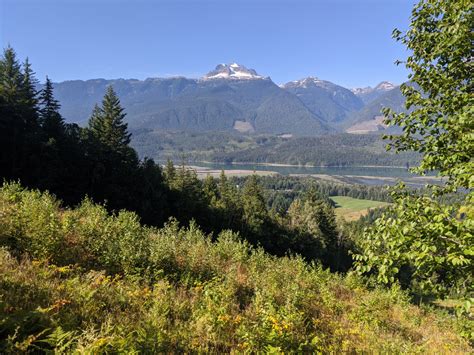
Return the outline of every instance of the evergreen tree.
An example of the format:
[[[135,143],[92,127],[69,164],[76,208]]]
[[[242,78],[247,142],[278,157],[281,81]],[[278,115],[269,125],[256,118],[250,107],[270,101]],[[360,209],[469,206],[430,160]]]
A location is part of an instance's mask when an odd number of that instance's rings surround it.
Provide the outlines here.
[[[90,126],[89,127],[93,134],[103,145],[116,152],[124,152],[128,150],[130,141],[131,134],[128,131],[128,125],[124,121],[126,114],[120,104],[120,100],[111,86],[109,86],[103,99],[101,108],[99,110],[95,107],[89,122]]]
[[[203,183],[203,192],[205,196],[206,199],[211,206],[216,207],[217,207],[218,199],[218,187],[215,180],[212,176],[208,174],[204,180]]]
[[[220,207],[225,209],[229,209],[234,208],[239,204],[239,195],[235,185],[231,183],[225,174],[223,169],[220,174],[218,185],[218,190],[220,198]]]
[[[218,189],[219,199],[216,206],[220,209],[221,217],[225,224],[229,228],[241,228],[243,211],[242,210],[242,203],[238,192],[234,184],[230,182],[225,174],[224,170],[222,170],[219,178],[218,185]]]
[[[205,216],[205,197],[202,188],[202,183],[197,177],[197,175],[195,171],[187,167],[183,164],[177,170],[173,181],[171,181],[168,185],[178,193],[179,198],[174,202],[177,214],[181,217],[181,219],[189,220],[194,218],[198,221],[202,221]]]
[[[174,182],[174,180],[176,176],[176,169],[174,165],[172,160],[168,159],[166,165],[165,164],[164,176],[166,180],[166,182],[170,185],[173,180]]]
[[[268,214],[262,188],[259,184],[256,174],[249,177],[244,186],[242,196],[243,218],[247,226],[253,234],[260,234],[268,218]]]
[[[40,115],[42,127],[45,134],[47,138],[53,138],[57,140],[64,136],[65,132],[65,123],[63,118],[59,112],[60,106],[59,102],[54,98],[53,92],[53,88],[51,80],[46,76],[46,82],[44,87],[40,95]]]
[[[100,106],[96,103],[93,108],[91,115],[88,121],[88,127],[91,133],[97,137],[99,134],[99,128],[101,119],[101,110]]]
[[[35,77],[35,74],[27,57],[23,65],[23,74],[22,78],[23,80],[21,89],[22,93],[22,100],[24,112],[22,114],[24,115],[28,130],[36,130],[39,124],[38,111],[38,93],[35,87],[38,85],[38,81]]]
[[[32,184],[37,177],[40,164],[40,160],[38,155],[40,150],[36,92],[34,87],[36,80],[28,60],[23,69],[16,57],[16,53],[10,46],[4,50],[3,57],[0,61],[0,83],[1,109],[0,126],[1,130],[0,137],[0,162],[4,171],[3,176],[22,180],[22,182],[28,185]]]
[[[90,119],[87,133],[87,155],[90,162],[89,190],[91,195],[96,197],[99,201],[107,200],[111,208],[118,209],[127,207],[134,210],[138,209],[134,197],[139,171],[139,162],[137,154],[129,145],[131,135],[127,130],[127,125],[124,121],[125,115],[119,99],[110,85],[106,91],[101,106],[95,106]]]
[[[11,47],[7,47],[4,51],[2,60],[0,60],[0,94],[7,104],[19,106],[22,92],[21,93],[24,81],[20,63],[17,59],[15,51]]]
[[[138,204],[136,210],[142,218],[143,222],[149,224],[158,225],[165,221],[165,217],[168,212],[167,209],[166,195],[168,192],[164,184],[164,180],[160,166],[151,159],[145,157],[139,166],[139,178],[135,181],[134,188],[136,191],[136,195],[134,201]]]
[[[334,270],[347,269],[351,262],[347,260],[347,252],[340,239],[340,234],[338,230],[334,210],[331,205],[327,203],[313,186],[304,196],[293,201],[289,208],[287,213],[289,226],[294,232],[294,236],[298,238],[294,239],[295,250],[314,259],[316,258],[322,261],[324,265],[329,266]]]
[[[81,178],[85,164],[84,155],[77,149],[80,143],[73,129],[68,130],[63,118],[59,112],[60,106],[59,102],[54,97],[52,81],[47,76],[44,87],[41,91],[39,97],[39,115],[42,132],[42,159],[39,187],[47,189],[63,197],[66,202],[77,201],[81,196],[73,190],[81,190],[80,186],[85,179]]]
[[[2,176],[6,178],[18,178],[20,167],[20,152],[24,138],[25,126],[20,107],[21,89],[23,81],[23,75],[21,71],[21,66],[12,47],[7,47],[4,51],[0,63],[0,158],[0,162],[2,169]]]

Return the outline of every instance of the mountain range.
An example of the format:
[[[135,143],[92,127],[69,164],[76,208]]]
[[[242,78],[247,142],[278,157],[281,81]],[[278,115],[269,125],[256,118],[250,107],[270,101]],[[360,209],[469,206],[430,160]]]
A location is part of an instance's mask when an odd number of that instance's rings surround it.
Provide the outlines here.
[[[331,82],[312,77],[305,78],[280,85],[275,84],[270,78],[260,75],[254,70],[235,63],[230,64],[221,64],[200,79],[193,79],[185,77],[111,80],[99,79],[66,81],[54,84],[55,94],[62,106],[61,112],[67,121],[86,124],[94,105],[100,102],[108,85],[112,85],[117,93],[126,112],[130,129],[166,130],[195,132],[218,131],[238,131],[244,133],[265,133],[281,135],[314,136],[346,130],[351,133],[351,127],[359,125],[366,121],[375,122],[380,114],[380,106],[388,103],[397,110],[403,106],[404,100],[397,86],[387,82],[382,82],[374,88],[347,89]],[[369,131],[383,129],[383,125],[372,125]],[[360,133],[357,129],[353,133]]]

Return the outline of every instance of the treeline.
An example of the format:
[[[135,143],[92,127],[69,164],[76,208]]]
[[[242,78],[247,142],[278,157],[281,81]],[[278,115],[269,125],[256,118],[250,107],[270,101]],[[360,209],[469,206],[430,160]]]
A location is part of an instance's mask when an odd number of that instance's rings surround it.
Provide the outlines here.
[[[292,202],[310,191],[320,199],[325,201],[334,207],[334,202],[329,198],[332,196],[346,196],[360,199],[364,199],[378,201],[391,202],[391,197],[386,187],[382,186],[354,185],[348,185],[323,181],[310,177],[274,176],[265,176],[259,178],[259,182],[264,190],[268,208],[280,213],[286,213]],[[237,186],[243,186],[248,178],[244,177],[234,177],[230,180]]]
[[[145,129],[132,129],[133,134],[131,144],[136,150],[141,157],[148,156],[158,161],[167,161],[168,159],[176,161],[180,161],[184,155],[187,160],[192,161],[211,161],[214,153],[220,153],[237,151],[250,148],[255,148],[264,141],[269,139],[265,136],[258,136],[242,134],[238,132],[206,132],[168,131]]]
[[[267,207],[263,189],[255,176],[250,178],[240,188],[228,181],[224,174],[217,180],[210,177],[203,181],[198,179],[195,172],[182,167],[176,169],[170,161],[163,171],[153,160],[146,158],[140,160],[130,144],[130,137],[125,120],[125,113],[113,88],[109,87],[100,105],[95,106],[87,126],[83,128],[73,124],[67,124],[59,112],[60,104],[55,100],[51,81],[47,78],[43,90],[36,92],[37,82],[28,60],[21,66],[12,48],[6,48],[0,64],[1,176],[4,180],[19,180],[24,186],[48,190],[63,200],[68,207],[78,204],[87,196],[96,202],[104,203],[109,211],[116,212],[124,209],[136,212],[147,225],[160,226],[172,215],[185,225],[194,220],[207,232],[217,235],[221,230],[232,229],[251,242],[276,255],[298,253],[311,260],[317,259],[334,269],[343,270],[348,268],[351,262],[346,245],[337,228],[333,208],[312,191],[300,196],[291,203],[285,215],[277,215]]]
[[[235,162],[270,163],[280,163],[296,165],[333,166],[341,167],[348,166],[362,166],[366,165],[381,166],[399,166],[403,167],[416,165],[420,155],[413,153],[394,154],[385,150],[385,144],[377,134],[367,135],[338,134],[318,137],[300,137],[288,139],[272,140],[253,148],[227,153],[217,153],[213,155],[213,160],[217,162],[223,161],[228,163]]]
[[[128,144],[131,136],[127,133],[127,125],[123,121],[125,115],[113,90],[109,88],[100,107],[96,105],[87,128],[82,128],[74,124],[66,124],[59,112],[60,104],[54,99],[52,82],[47,78],[43,90],[36,92],[37,82],[28,60],[22,66],[17,59],[13,49],[7,47],[0,62],[0,155],[1,177],[6,180],[20,180],[23,185],[48,190],[60,197],[68,205],[78,204],[86,195],[97,201],[106,202],[111,211],[126,208],[138,212],[146,223],[162,223],[166,217],[166,199],[162,197],[167,192],[162,180],[160,168],[148,159],[139,160],[135,151]]]

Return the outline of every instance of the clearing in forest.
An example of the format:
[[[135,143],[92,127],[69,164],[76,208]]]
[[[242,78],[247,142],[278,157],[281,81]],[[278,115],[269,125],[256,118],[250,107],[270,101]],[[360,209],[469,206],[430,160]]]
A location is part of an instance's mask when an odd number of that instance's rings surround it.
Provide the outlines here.
[[[337,216],[346,220],[347,221],[353,221],[358,219],[362,216],[367,214],[370,209],[378,208],[383,207],[389,205],[389,203],[380,201],[376,201],[363,199],[358,199],[346,196],[332,196],[331,199],[336,203],[336,207],[335,211]]]

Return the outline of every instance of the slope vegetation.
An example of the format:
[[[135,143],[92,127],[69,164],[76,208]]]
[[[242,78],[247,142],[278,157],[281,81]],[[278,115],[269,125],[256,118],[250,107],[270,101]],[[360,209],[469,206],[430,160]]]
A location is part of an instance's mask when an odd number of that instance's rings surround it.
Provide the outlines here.
[[[48,194],[23,190],[17,184],[4,186],[0,191],[0,279],[2,329],[0,345],[2,352],[83,352],[87,353],[176,352],[284,351],[289,352],[469,352],[468,344],[456,333],[457,325],[451,317],[424,310],[409,304],[405,295],[398,288],[369,290],[354,276],[343,277],[307,264],[298,257],[273,258],[260,250],[253,249],[232,232],[222,232],[215,243],[192,224],[187,228],[181,228],[173,221],[161,229],[141,227],[135,214],[123,211],[114,216],[108,215],[105,209],[86,200],[76,210],[63,209],[55,199]]]

